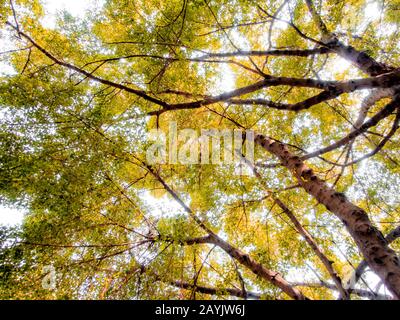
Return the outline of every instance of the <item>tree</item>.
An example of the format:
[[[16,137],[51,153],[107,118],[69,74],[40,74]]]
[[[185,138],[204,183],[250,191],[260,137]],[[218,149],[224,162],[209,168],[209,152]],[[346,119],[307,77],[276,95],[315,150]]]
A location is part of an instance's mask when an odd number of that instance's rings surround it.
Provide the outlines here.
[[[16,49],[2,53],[3,60],[13,67],[14,72],[2,75],[0,85],[2,115],[0,119],[0,188],[2,203],[29,209],[20,230],[2,230],[0,291],[3,298],[191,299],[224,297],[262,299],[386,299],[400,299],[399,226],[399,142],[400,100],[399,93],[397,1],[350,1],[145,0],[107,1],[79,20],[65,12],[59,16],[56,28],[46,27],[43,8],[37,0],[3,1],[0,8],[1,22]],[[238,174],[238,163],[150,163],[147,155],[151,143],[147,135],[153,128],[167,132],[173,122],[181,129],[253,130],[255,138],[240,133],[236,158],[241,160],[240,170],[247,166],[251,174]],[[255,141],[255,162],[246,158],[245,150]],[[179,140],[178,147],[187,150],[198,142]],[[381,279],[378,288],[371,288],[372,272]]]

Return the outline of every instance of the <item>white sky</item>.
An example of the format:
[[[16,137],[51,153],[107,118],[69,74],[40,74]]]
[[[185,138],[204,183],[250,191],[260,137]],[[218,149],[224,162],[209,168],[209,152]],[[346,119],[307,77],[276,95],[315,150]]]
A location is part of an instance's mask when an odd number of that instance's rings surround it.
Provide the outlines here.
[[[19,211],[19,210],[0,207],[0,225],[13,226],[20,224],[23,218],[23,212]]]
[[[77,17],[84,17],[85,13],[95,2],[99,2],[99,0],[41,0],[44,6],[46,11],[46,16],[43,23],[46,27],[51,28],[55,26],[57,12],[64,10],[68,11],[72,16]]]
[[[48,10],[48,13],[53,15],[57,13],[57,11],[65,9],[73,15],[76,16],[82,15],[92,1],[84,0],[43,0],[46,10]]]

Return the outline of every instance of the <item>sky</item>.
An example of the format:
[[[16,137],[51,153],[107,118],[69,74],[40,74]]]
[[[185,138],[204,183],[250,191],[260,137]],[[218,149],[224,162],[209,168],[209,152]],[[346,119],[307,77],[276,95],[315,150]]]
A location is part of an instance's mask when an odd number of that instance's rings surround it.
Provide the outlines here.
[[[92,1],[82,0],[44,0],[45,7],[49,14],[54,15],[60,10],[66,10],[70,13],[75,16],[78,16],[82,15]]]
[[[101,2],[101,0],[42,0],[47,14],[44,23],[44,25],[48,27],[52,27],[55,25],[57,12],[64,10],[68,11],[72,16],[77,17],[84,17],[85,13],[93,4],[97,2]]]

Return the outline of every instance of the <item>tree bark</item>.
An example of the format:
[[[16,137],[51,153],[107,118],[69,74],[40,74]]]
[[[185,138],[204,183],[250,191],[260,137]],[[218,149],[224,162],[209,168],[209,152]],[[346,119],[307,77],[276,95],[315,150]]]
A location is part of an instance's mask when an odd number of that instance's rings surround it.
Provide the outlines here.
[[[367,260],[363,260],[357,267],[354,272],[354,276],[349,281],[348,285],[354,287],[360,279],[362,275],[365,271],[368,266]],[[386,240],[389,244],[396,240],[396,239],[400,237],[400,226],[393,230],[387,235]],[[349,290],[355,290],[353,289],[349,288],[351,289]]]
[[[291,171],[302,187],[342,221],[353,238],[369,265],[381,279],[396,299],[400,299],[400,262],[397,255],[388,245],[387,241],[382,234],[372,223],[364,210],[350,202],[344,194],[338,192],[316,176],[313,170],[308,167],[301,159],[290,152],[287,146],[262,135],[257,135],[255,142],[266,150],[278,157],[284,166]]]

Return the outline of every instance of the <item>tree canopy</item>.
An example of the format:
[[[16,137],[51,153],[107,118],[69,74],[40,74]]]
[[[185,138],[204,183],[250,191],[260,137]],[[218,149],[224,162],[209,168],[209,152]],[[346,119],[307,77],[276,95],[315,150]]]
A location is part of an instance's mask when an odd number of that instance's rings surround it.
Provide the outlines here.
[[[400,299],[400,262],[398,257],[400,229],[400,147],[398,131],[400,119],[399,20],[399,0],[313,0],[102,0],[80,19],[62,11],[53,27],[45,23],[47,13],[39,0],[0,0],[1,33],[14,48],[0,51],[1,63],[13,71],[0,73],[0,204],[27,210],[21,227],[0,229],[0,299]],[[248,174],[238,174],[238,163],[149,163],[147,153],[152,143],[147,135],[153,128],[167,132],[173,122],[181,129],[253,130],[255,147],[254,162],[243,159]],[[240,137],[244,150],[249,136]]]

